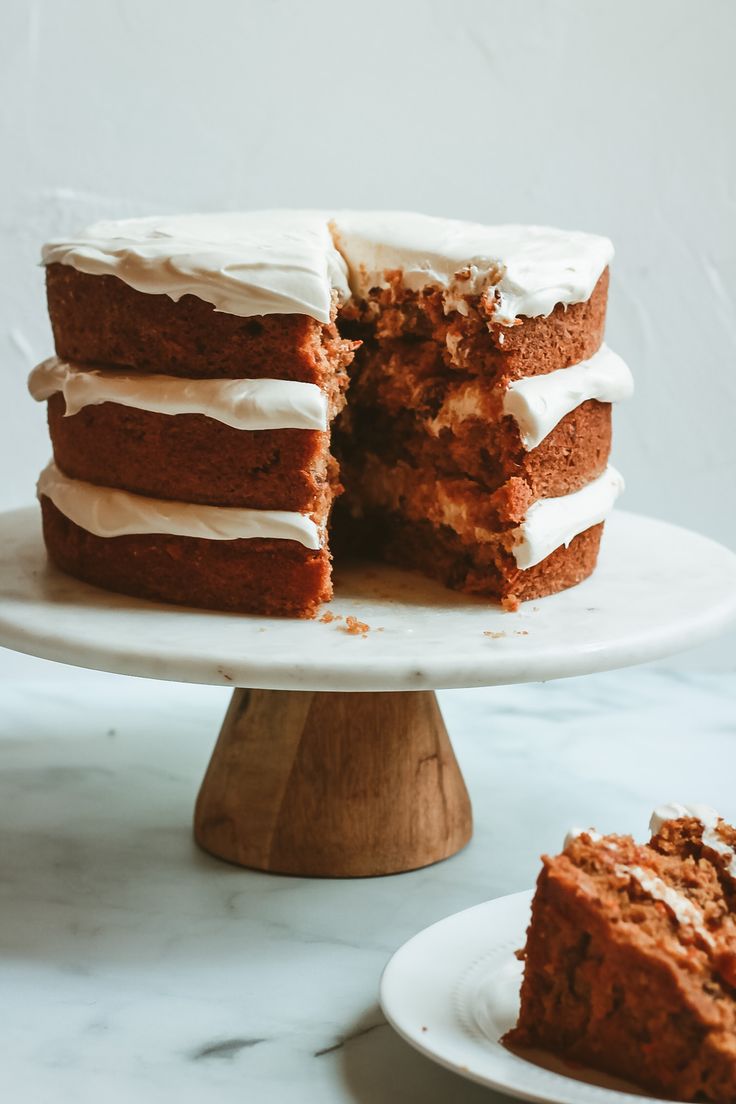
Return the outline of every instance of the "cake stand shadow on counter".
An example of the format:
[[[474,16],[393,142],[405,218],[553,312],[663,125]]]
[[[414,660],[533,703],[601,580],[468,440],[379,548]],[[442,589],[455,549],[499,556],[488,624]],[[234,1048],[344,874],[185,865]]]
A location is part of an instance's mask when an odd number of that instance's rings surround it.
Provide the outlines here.
[[[575,676],[645,662],[699,644],[736,620],[736,556],[711,540],[666,523],[619,511],[607,523],[598,569],[589,581],[558,595],[525,604],[515,614],[448,590],[418,575],[371,563],[337,565],[335,600],[312,622],[191,610],[115,595],[69,578],[47,563],[36,507],[0,515],[0,644],[41,658],[127,675],[234,687],[234,693],[196,803],[194,833],[201,848],[229,862],[265,871],[310,876],[352,877],[389,874],[415,869],[449,857],[469,842],[473,826],[469,800],[433,690],[498,685]]]

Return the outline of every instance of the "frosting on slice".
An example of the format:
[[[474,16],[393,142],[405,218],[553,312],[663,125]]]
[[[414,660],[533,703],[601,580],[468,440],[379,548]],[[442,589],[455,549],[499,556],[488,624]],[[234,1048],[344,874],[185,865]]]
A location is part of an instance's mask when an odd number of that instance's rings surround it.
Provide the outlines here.
[[[328,425],[328,406],[325,394],[315,384],[286,380],[264,379],[185,379],[172,376],[139,374],[111,369],[83,369],[52,356],[32,370],[28,382],[29,390],[34,399],[42,402],[58,391],[64,395],[67,416],[74,415],[84,407],[108,402],[169,415],[201,414],[240,430],[297,429],[326,430]]]
[[[612,851],[618,851],[618,844],[613,839],[606,839],[603,835],[593,828],[584,828],[576,826],[569,829],[564,840],[563,849],[565,849],[577,839],[583,835],[586,835],[592,843],[599,843],[606,849]]]
[[[318,212],[276,210],[241,213],[233,212],[153,217],[95,223],[75,238],[50,240],[43,248],[43,264],[61,263],[91,275],[114,275],[138,291],[166,295],[176,301],[189,293],[213,305],[216,310],[239,316],[295,313],[309,315],[324,323],[330,322],[334,290],[342,300],[349,296],[344,262],[333,245],[326,217]]]
[[[686,805],[670,803],[659,806],[654,810],[650,819],[650,831],[655,835],[666,822],[686,818],[695,818],[702,824],[702,841],[704,846],[727,859],[727,871],[732,878],[736,879],[736,854],[733,847],[721,838],[717,830],[721,817],[711,806],[697,803]]]
[[[547,316],[558,303],[567,305],[587,300],[613,255],[613,246],[606,237],[536,226],[491,226],[406,212],[345,212],[333,216],[336,245],[347,261],[351,289],[356,296],[363,299],[371,288],[387,286],[386,273],[401,269],[403,285],[416,291],[431,284],[444,289],[445,308],[467,313],[465,297],[490,291],[497,296],[494,320],[511,325],[520,316]]]
[[[715,942],[710,932],[705,928],[703,911],[683,894],[673,888],[651,871],[636,865],[616,864],[616,872],[619,876],[632,878],[648,896],[655,900],[660,901],[671,911],[678,924],[690,926],[703,941],[711,948],[715,947]]]
[[[561,497],[540,499],[530,507],[522,524],[516,530],[516,542],[512,550],[518,567],[525,570],[540,562],[563,544],[566,548],[576,536],[605,519],[624,488],[623,476],[610,464],[601,475],[576,492]]]
[[[604,344],[593,357],[574,366],[556,370],[546,374],[523,378],[512,382],[505,393],[503,407],[504,413],[512,416],[518,424],[524,449],[530,450],[538,446],[564,417],[584,402],[591,399],[609,403],[625,400],[633,394],[634,384],[630,370],[622,359]]]
[[[40,475],[37,486],[37,495],[48,497],[61,512],[77,525],[95,535],[106,538],[137,534],[166,534],[215,540],[251,539],[256,538],[294,540],[310,549],[317,550],[322,546],[321,531],[311,517],[296,512],[208,506],[156,499],[100,486],[67,477],[51,462]]]
[[[667,822],[685,818],[693,818],[699,820],[703,825],[712,827],[716,826],[721,816],[710,806],[698,803],[684,804],[671,802],[657,806],[650,817],[649,827],[652,834],[656,834],[662,827]]]
[[[583,835],[587,835],[594,844],[601,841],[603,837],[598,831],[592,828],[583,828],[578,826],[574,826],[569,829],[565,836],[563,847],[566,848],[576,839]]]

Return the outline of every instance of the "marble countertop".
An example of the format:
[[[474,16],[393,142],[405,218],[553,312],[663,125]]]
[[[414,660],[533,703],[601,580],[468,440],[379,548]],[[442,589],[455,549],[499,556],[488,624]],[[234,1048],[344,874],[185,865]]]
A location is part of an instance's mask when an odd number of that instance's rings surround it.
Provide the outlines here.
[[[664,799],[705,801],[736,817],[732,781],[736,750],[736,676],[650,667],[546,684],[440,693],[440,702],[474,802],[476,830],[469,848],[446,863],[407,875],[364,881],[316,881],[269,876],[228,867],[196,850],[190,832],[193,802],[229,695],[225,689],[152,682],[78,670],[0,652],[0,1095],[23,1104],[169,1104],[271,1104],[423,1104],[488,1102],[501,1097],[444,1071],[409,1049],[385,1023],[376,1001],[379,975],[390,954],[413,933],[444,916],[488,898],[531,886],[541,850],[556,849],[571,822],[644,834],[651,805]]]

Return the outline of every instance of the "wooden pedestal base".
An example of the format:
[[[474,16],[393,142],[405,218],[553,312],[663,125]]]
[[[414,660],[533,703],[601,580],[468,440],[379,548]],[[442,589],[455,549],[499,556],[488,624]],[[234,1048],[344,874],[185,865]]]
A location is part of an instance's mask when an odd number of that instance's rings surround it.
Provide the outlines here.
[[[197,843],[205,850],[232,863],[271,872],[306,876],[351,877],[384,875],[415,869],[450,857],[467,843],[472,833],[471,805],[433,692],[347,693],[241,690],[235,691],[196,803],[194,832]]]

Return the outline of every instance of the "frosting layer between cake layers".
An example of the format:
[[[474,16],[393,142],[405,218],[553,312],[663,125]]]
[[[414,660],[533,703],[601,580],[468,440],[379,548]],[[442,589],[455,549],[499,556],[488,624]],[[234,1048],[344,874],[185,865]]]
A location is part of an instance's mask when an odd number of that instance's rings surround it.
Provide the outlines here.
[[[158,217],[97,222],[75,238],[51,240],[43,249],[43,264],[61,263],[91,275],[114,275],[138,291],[168,295],[175,300],[191,293],[223,312],[241,316],[302,312],[326,323],[330,320],[334,301],[365,297],[372,287],[386,286],[386,273],[401,268],[405,286],[416,290],[432,284],[444,289],[445,308],[467,313],[466,297],[492,291],[496,300],[494,321],[512,325],[519,316],[547,316],[557,304],[585,302],[613,255],[612,243],[602,236],[535,226],[491,226],[406,212],[355,212],[263,211]]]
[[[37,485],[38,496],[47,496],[62,513],[80,527],[100,537],[154,533],[222,540],[260,538],[297,540],[307,548],[316,549],[322,546],[322,532],[312,518],[297,512],[210,506],[160,500],[67,477],[52,462],[42,472]],[[610,466],[600,477],[576,493],[564,497],[538,500],[530,509],[524,521],[515,531],[514,557],[520,569],[529,569],[563,544],[568,545],[576,536],[605,518],[623,487],[622,477]]]
[[[567,547],[574,537],[605,520],[624,487],[623,476],[610,464],[599,477],[572,494],[555,498],[540,499],[530,507],[522,524],[516,531],[517,541],[512,549],[518,567],[524,570],[535,566],[562,545]]]
[[[279,379],[192,379],[161,375],[138,374],[112,369],[83,369],[52,356],[32,370],[28,383],[29,391],[36,401],[43,401],[59,391],[64,395],[67,416],[73,415],[86,406],[108,402],[169,415],[202,414],[239,430],[298,429],[326,431],[328,424],[328,405],[326,395],[315,384]]]
[[[622,401],[632,396],[634,387],[632,374],[622,359],[604,344],[594,356],[575,365],[540,375],[528,376],[511,382],[504,393],[502,405],[503,413],[513,417],[519,427],[522,444],[527,451],[531,451],[541,443],[564,417],[583,403],[591,399],[606,403]],[[472,381],[456,390],[444,401],[437,414],[427,425],[428,432],[436,436],[443,430],[484,415],[487,391],[482,382]]]
[[[220,507],[161,500],[97,485],[65,476],[52,462],[42,471],[37,484],[37,495],[48,497],[60,512],[81,528],[97,536],[106,538],[139,534],[163,534],[217,540],[254,539],[293,540],[315,551],[323,546],[323,533],[311,517],[297,512],[229,507]]]
[[[604,344],[592,358],[570,367],[556,370],[546,374],[518,379],[510,384],[504,396],[503,412],[512,416],[518,424],[524,448],[529,451],[538,446],[564,417],[584,402],[591,399],[607,403],[622,401],[631,397],[635,386],[630,370],[622,359]]]
[[[662,902],[673,914],[678,924],[691,927],[698,936],[712,949],[715,945],[715,941],[705,925],[705,917],[703,911],[684,894],[675,889],[649,870],[637,865],[616,864],[615,869],[618,876],[632,878],[643,892],[656,901]]]
[[[52,357],[39,364],[31,373],[27,384],[34,400],[43,401],[59,391],[64,395],[67,417],[87,406],[109,402],[164,414],[201,414],[241,430],[280,429],[326,430],[328,426],[328,406],[325,394],[314,384],[279,379],[196,379],[135,373],[109,368],[89,369]],[[567,414],[589,399],[612,403],[629,398],[633,392],[633,378],[624,361],[605,345],[591,359],[570,367],[513,381],[504,395],[503,410],[517,421],[525,450],[533,450]],[[471,383],[445,402],[428,428],[436,434],[445,426],[474,418],[482,409],[483,384]]]

